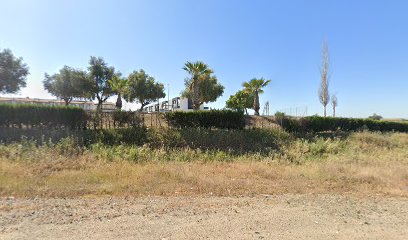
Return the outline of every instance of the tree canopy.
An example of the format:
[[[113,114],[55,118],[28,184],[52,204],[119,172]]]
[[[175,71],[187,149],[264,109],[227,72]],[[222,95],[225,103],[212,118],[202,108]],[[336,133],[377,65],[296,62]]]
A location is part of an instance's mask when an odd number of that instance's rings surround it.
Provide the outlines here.
[[[254,103],[254,94],[251,94],[243,90],[240,90],[229,98],[226,103],[226,107],[235,110],[243,110],[247,111],[248,108],[252,108]]]
[[[327,115],[326,108],[330,101],[329,88],[329,52],[327,42],[323,42],[322,49],[322,65],[320,70],[321,72],[321,80],[320,85],[318,91],[318,95],[320,103],[323,105],[324,111],[324,117],[328,116]]]
[[[263,88],[267,86],[271,81],[272,80],[266,80],[263,78],[258,78],[260,79],[254,78],[249,81],[250,82],[245,82],[243,83],[244,91],[248,93],[249,94],[254,94],[254,97],[253,108],[255,111],[255,115],[259,115],[260,104],[259,103],[259,95],[263,93]]]
[[[26,63],[24,63],[22,57],[18,58],[13,55],[12,51],[8,49],[4,49],[3,51],[0,51],[0,93],[16,93],[22,88],[26,86],[26,78],[29,73],[29,69]]]
[[[382,116],[375,113],[373,115],[368,117],[369,119],[376,120],[381,120],[384,118]]]
[[[65,66],[57,73],[52,75],[46,74],[43,83],[44,87],[48,92],[57,97],[65,101],[66,106],[75,98],[89,98],[90,94],[84,86],[89,79],[87,74],[85,71],[77,70],[67,66]]]
[[[191,78],[185,79],[185,89],[182,93],[182,96],[189,98],[193,100],[193,106],[195,110],[198,110],[200,106],[204,103],[213,102],[224,93],[224,86],[218,83],[217,77],[213,75],[213,70],[209,68],[207,64],[198,61],[193,63],[188,61],[183,68],[185,70],[190,74]]]
[[[110,66],[105,62],[103,58],[91,56],[88,69],[90,78],[92,83],[87,90],[90,94],[92,100],[96,97],[98,101],[98,107],[100,110],[102,103],[106,101],[110,96],[114,95],[114,92],[108,82],[108,80],[112,79],[116,73],[114,67]]]
[[[122,107],[122,96],[126,93],[128,86],[127,81],[128,80],[120,77],[121,76],[115,75],[112,79],[108,80],[108,84],[109,84],[112,90],[117,96],[116,107],[119,109],[123,108]]]
[[[201,78],[197,85],[199,90],[198,101],[198,107],[205,103],[211,102],[215,102],[216,101],[218,97],[222,96],[225,87],[218,83],[218,81],[216,77],[207,75],[207,76]],[[189,87],[192,86],[192,81],[194,81],[190,79],[186,79],[185,84],[186,89],[182,92],[182,96],[187,98],[194,99],[194,86],[193,88]]]
[[[146,74],[144,70],[135,71],[128,76],[127,83],[127,90],[125,94],[125,99],[129,102],[133,102],[135,101],[141,104],[140,111],[142,111],[144,107],[152,102],[165,97],[166,95],[164,91],[164,85],[160,83],[155,82],[155,79],[147,74]]]

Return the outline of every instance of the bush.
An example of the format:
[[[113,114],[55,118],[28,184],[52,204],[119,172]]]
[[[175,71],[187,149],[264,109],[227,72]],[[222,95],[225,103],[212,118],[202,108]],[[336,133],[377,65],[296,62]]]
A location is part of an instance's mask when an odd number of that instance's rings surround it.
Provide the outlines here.
[[[131,127],[133,128],[111,129],[90,130],[83,132],[83,144],[89,145],[95,143],[102,143],[108,145],[117,145],[121,144],[132,145],[137,145],[141,146],[147,142],[147,129],[140,127]]]
[[[299,119],[298,119],[288,116],[281,112],[276,112],[275,115],[275,119],[276,123],[282,127],[284,129],[290,132],[299,132],[301,129],[301,127]]]
[[[148,145],[153,148],[163,148],[167,149],[182,148],[199,149],[205,151],[209,150],[224,151],[236,154],[249,153],[247,152],[267,153],[273,150],[278,150],[282,144],[284,144],[292,138],[289,133],[276,129],[255,129],[233,130],[194,128],[183,128],[181,129],[149,129]]]
[[[86,124],[86,114],[84,110],[78,107],[64,106],[47,106],[43,105],[21,104],[0,104],[0,127],[28,127],[51,128],[62,128],[77,129],[84,128]]]
[[[139,115],[135,112],[129,111],[125,111],[119,110],[114,112],[113,111],[113,116],[114,124],[118,126],[119,127],[127,126],[134,127],[141,127],[143,126],[143,122]]]
[[[384,118],[380,115],[377,115],[375,112],[373,115],[368,117],[369,119],[376,120],[381,120]]]
[[[326,117],[312,116],[298,119],[285,117],[285,119],[281,122],[277,122],[285,129],[292,132],[314,132],[337,131],[356,131],[363,130],[387,132],[393,131],[400,132],[408,132],[408,124],[399,122],[391,122],[368,119],[350,118],[340,118]]]
[[[287,118],[286,114],[283,112],[277,111],[275,114],[275,119],[277,122],[281,122],[286,118]]]
[[[179,111],[171,112],[166,113],[165,117],[168,122],[169,126],[180,128],[207,128],[230,129],[243,129],[245,126],[245,117],[243,111],[219,110],[212,110],[210,111],[199,111],[183,112]]]

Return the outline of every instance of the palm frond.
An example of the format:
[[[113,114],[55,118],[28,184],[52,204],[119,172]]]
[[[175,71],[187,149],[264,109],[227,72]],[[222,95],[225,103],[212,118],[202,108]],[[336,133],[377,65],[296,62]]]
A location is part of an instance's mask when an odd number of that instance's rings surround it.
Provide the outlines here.
[[[262,83],[262,87],[266,87],[271,81],[272,80],[265,80],[263,84]]]

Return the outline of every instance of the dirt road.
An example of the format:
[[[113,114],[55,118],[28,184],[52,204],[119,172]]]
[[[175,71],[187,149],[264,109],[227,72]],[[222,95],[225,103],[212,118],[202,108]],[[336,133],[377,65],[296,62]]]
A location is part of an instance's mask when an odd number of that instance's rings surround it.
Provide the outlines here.
[[[408,239],[408,198],[363,197],[365,198],[327,194],[323,195],[261,195],[250,197],[220,197],[206,196],[184,197],[149,197],[141,198],[119,197],[93,197],[74,199],[24,199],[4,198],[0,199],[0,239]]]

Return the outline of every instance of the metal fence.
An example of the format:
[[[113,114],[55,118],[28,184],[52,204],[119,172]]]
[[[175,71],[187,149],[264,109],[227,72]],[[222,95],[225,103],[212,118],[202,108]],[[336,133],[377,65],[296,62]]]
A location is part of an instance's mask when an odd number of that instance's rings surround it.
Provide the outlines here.
[[[168,126],[167,122],[164,117],[163,113],[155,113],[133,112],[125,112],[126,116],[126,119],[117,116],[115,112],[104,112],[100,113],[96,112],[88,112],[87,129],[107,129],[126,128],[134,126],[143,126],[148,128],[157,127],[166,127]]]
[[[163,113],[151,113],[133,112],[129,114],[134,114],[134,121],[122,122],[115,117],[114,112],[105,112],[101,113],[91,112],[89,114],[89,120],[87,124],[87,129],[104,129],[127,128],[135,125],[143,126],[149,128],[168,127],[168,124]],[[249,129],[254,128],[264,128],[262,129],[270,128],[275,129],[280,127],[275,120],[275,117],[271,116],[245,116],[245,128]]]
[[[134,127],[159,128],[162,127],[168,127],[168,123],[166,120],[164,113],[155,112],[151,113],[139,112],[98,112],[95,111],[91,112],[87,112],[86,122],[84,122],[83,127],[77,128],[75,130],[92,129],[114,129]],[[275,120],[275,117],[271,116],[251,116],[245,116],[245,128],[249,129],[254,128],[278,128],[280,127]],[[44,125],[44,127],[20,125],[11,126],[5,128],[16,129],[34,129],[63,130],[73,130],[62,127],[56,128],[50,128]]]

